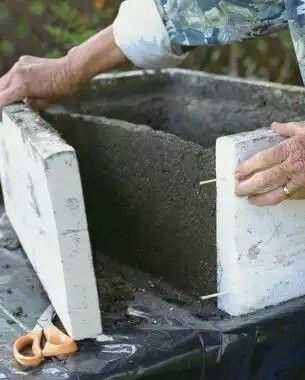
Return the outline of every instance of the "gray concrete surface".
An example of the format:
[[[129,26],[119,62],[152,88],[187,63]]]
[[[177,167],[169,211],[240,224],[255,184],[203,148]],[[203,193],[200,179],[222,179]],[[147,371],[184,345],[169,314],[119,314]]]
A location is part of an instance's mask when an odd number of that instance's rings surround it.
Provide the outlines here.
[[[101,250],[108,255],[162,277],[170,283],[195,295],[203,295],[216,291],[215,184],[199,188],[199,181],[215,177],[214,144],[218,136],[254,129],[267,125],[274,120],[296,120],[305,119],[305,103],[304,90],[299,88],[238,80],[182,70],[168,70],[156,74],[152,72],[105,75],[95,80],[76,97],[63,105],[52,109],[45,116],[76,149],[79,159],[91,237],[95,251]]]
[[[79,160],[90,232],[94,252],[100,249],[105,253],[160,276],[177,286],[186,289],[209,292],[215,290],[215,184],[200,189],[199,182],[202,178],[210,178],[214,176],[214,149],[204,149],[200,145],[185,141],[172,134],[156,131],[146,126],[137,125],[91,116],[78,116],[71,114],[54,117],[51,124],[58,128],[66,140],[75,147]]]

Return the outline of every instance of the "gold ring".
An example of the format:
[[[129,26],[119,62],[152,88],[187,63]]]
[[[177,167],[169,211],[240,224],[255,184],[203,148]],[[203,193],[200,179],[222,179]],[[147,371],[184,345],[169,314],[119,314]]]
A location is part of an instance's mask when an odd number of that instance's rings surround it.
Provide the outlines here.
[[[283,189],[284,192],[286,197],[290,197],[291,195],[291,194],[287,186],[284,186]]]

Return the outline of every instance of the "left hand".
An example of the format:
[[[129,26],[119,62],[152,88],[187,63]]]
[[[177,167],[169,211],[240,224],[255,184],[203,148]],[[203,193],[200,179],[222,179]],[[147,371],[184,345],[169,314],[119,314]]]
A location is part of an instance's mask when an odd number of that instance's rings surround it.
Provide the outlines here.
[[[29,56],[24,56],[19,59],[17,63],[12,67],[10,71],[0,78],[0,108],[11,103],[25,99],[32,107],[37,109],[46,108],[61,98],[72,94],[77,90],[81,82],[81,78],[74,69],[73,62],[70,55],[66,55],[65,57],[54,59],[41,58]]]
[[[275,205],[287,199],[287,189],[289,193],[288,199],[305,199],[305,122],[298,122],[280,123],[274,122],[271,127],[273,131],[288,138],[279,144],[255,155],[237,168],[236,175],[237,183],[235,191],[236,195],[240,197],[248,197],[250,203],[258,206]]]

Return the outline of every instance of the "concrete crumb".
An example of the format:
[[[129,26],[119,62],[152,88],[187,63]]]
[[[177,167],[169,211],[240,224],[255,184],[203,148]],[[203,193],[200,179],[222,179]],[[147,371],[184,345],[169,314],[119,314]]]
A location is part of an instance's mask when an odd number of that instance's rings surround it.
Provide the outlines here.
[[[19,318],[17,317],[22,317],[23,315],[23,308],[20,306],[19,306],[12,312],[13,316]]]
[[[201,305],[213,305],[213,302],[198,303],[198,300],[187,294],[173,287],[162,278],[153,276],[149,273],[145,273],[136,268],[131,267],[117,262],[104,255],[99,252],[96,258],[95,269],[100,297],[100,302],[103,313],[120,313],[126,311],[128,304],[135,302],[137,293],[142,293],[151,294],[161,298],[165,302],[179,307],[186,306],[192,306],[197,308]]]

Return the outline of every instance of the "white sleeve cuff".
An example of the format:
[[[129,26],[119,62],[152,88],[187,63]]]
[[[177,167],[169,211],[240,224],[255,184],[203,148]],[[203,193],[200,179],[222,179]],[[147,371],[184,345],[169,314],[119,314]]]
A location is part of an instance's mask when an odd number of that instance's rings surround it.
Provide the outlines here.
[[[170,39],[162,20],[154,0],[125,0],[120,7],[118,15],[114,22],[113,27],[115,42],[129,60],[138,67],[149,69],[150,68],[160,68],[177,66],[186,58],[187,54],[181,55],[176,55],[172,50]]]

